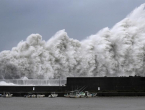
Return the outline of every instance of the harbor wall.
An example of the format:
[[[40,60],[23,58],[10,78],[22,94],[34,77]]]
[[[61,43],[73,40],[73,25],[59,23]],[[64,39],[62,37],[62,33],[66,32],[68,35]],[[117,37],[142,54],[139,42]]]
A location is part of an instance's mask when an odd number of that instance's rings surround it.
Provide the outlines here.
[[[68,77],[67,80],[66,86],[0,86],[0,93],[2,94],[5,92],[9,92],[13,94],[15,95],[13,96],[23,96],[29,93],[38,94],[45,94],[47,97],[51,92],[55,92],[58,93],[59,96],[63,96],[67,91],[71,91],[77,89],[79,89],[83,91],[96,92],[98,96],[145,96],[145,77]]]
[[[76,78],[72,77],[68,77],[67,80],[67,89],[70,90],[79,88],[83,88],[84,86],[85,90],[89,91],[100,92],[145,92],[145,77],[74,77]]]
[[[13,94],[15,96],[23,96],[29,94],[29,93],[34,94],[43,94],[47,96],[52,92],[55,92],[59,94],[59,96],[61,96],[65,93],[66,87],[64,86],[0,86],[0,93],[3,94],[4,92],[8,92]]]

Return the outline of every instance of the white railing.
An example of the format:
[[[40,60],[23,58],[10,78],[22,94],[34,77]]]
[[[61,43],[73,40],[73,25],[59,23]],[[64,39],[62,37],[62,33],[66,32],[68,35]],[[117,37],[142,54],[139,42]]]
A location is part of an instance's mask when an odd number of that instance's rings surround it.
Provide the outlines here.
[[[64,86],[66,83],[66,79],[29,79],[25,80],[19,79],[0,79],[0,86],[5,85],[15,85],[22,86],[20,85],[24,86],[22,85],[27,86],[32,86],[30,85],[37,86]]]

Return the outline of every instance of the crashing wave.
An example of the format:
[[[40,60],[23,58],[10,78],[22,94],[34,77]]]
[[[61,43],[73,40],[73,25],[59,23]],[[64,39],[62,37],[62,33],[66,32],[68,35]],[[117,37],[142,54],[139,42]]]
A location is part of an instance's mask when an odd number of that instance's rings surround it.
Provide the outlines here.
[[[0,79],[17,79],[21,78],[26,77],[30,79],[42,79],[57,78],[59,77],[64,78],[70,76],[74,77],[85,76],[89,77],[90,76],[94,77],[105,76],[135,76],[133,75],[145,76],[145,9],[144,11],[145,4],[143,4],[137,8],[130,14],[124,19],[115,25],[112,29],[106,28],[103,29],[96,34],[91,36],[86,39],[82,41],[75,40],[68,37],[67,33],[63,30],[58,31],[52,38],[47,41],[42,40],[42,36],[38,34],[33,34],[27,37],[26,41],[22,41],[15,47],[10,51],[2,51],[0,54]]]

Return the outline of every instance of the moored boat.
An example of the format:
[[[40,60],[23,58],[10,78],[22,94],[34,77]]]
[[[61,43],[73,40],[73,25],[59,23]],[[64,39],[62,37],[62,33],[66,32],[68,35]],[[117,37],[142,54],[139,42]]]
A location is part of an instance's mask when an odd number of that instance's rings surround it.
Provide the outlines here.
[[[45,97],[45,95],[37,94],[36,97],[39,98]]]
[[[5,93],[1,96],[8,98],[13,96],[13,94],[11,94],[8,92]]]
[[[79,98],[80,96],[80,95],[78,90],[74,90],[76,91],[70,91],[70,96],[68,97],[73,98]]]
[[[73,98],[80,98],[85,97],[85,93],[83,92],[79,92],[79,90],[73,90],[75,91],[71,91],[66,94],[64,94],[64,97]]]
[[[75,91],[71,91],[66,94],[64,94],[64,97],[73,98],[82,98],[87,97],[85,98],[94,97],[98,94],[96,93],[91,93],[87,91],[83,92],[81,91],[80,93],[79,90],[73,90]]]
[[[54,92],[53,92],[47,97],[52,98],[54,98],[58,96],[59,95]]]
[[[87,98],[94,97],[98,94],[96,93],[90,93],[89,91],[85,91],[85,97]]]
[[[36,98],[36,95],[31,93],[26,94],[28,95],[24,95],[24,97],[29,98]]]

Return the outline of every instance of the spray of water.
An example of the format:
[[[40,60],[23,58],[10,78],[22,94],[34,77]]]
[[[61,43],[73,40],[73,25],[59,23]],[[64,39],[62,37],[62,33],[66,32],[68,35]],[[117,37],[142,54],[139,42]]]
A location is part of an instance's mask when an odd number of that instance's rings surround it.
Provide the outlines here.
[[[0,79],[22,78],[45,79],[62,77],[64,78],[70,76],[88,76],[86,77],[92,76],[96,77],[103,76],[135,76],[133,75],[145,76],[145,9],[144,11],[145,4],[143,4],[132,12],[126,18],[119,22],[111,29],[107,28],[100,30],[97,34],[93,35],[82,41],[75,40],[68,37],[67,33],[63,30],[58,31],[52,38],[47,41],[42,40],[42,36],[38,34],[32,34],[27,37],[26,41],[22,41],[15,47],[10,51],[2,51],[0,54]]]

